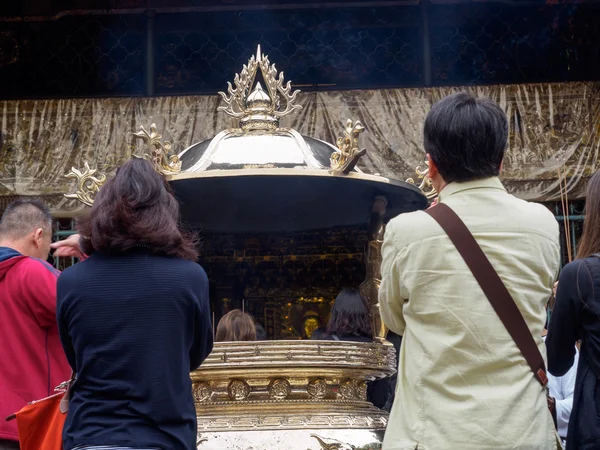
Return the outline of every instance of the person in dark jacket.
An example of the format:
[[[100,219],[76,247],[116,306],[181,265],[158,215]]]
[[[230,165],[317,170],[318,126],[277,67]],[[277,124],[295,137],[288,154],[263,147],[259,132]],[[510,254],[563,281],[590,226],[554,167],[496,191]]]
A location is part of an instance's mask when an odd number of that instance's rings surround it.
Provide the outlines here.
[[[395,390],[397,382],[397,372],[391,376],[386,380],[389,384],[389,388],[387,390],[387,394],[384,405],[380,408],[390,413],[395,397]],[[395,358],[395,367],[398,367],[399,361],[400,349],[402,340],[402,336],[401,336],[389,330],[385,339],[393,345],[396,353]]]
[[[57,294],[57,313],[60,338],[69,363],[78,376],[72,386],[70,403],[63,434],[64,450],[98,448],[184,450],[196,449],[197,424],[190,375],[210,353],[213,345],[206,273],[196,262],[197,254],[195,239],[181,229],[178,222],[179,206],[168,185],[147,160],[135,159],[123,165],[98,193],[90,215],[79,222],[81,251],[90,256],[84,261],[64,271],[58,279]]]
[[[330,337],[328,333],[327,332],[327,328],[325,327],[320,327],[313,331],[311,335],[310,340],[328,340]]]
[[[256,322],[255,326],[256,334],[256,340],[259,341],[263,341],[268,340],[268,337],[266,331],[262,325],[260,323]]]
[[[359,342],[373,342],[373,335],[371,321],[368,307],[365,300],[356,289],[344,289],[337,296],[331,311],[330,319],[327,326],[327,330],[328,336],[319,337],[320,339],[329,340]],[[383,408],[386,404],[392,395],[392,387],[390,379],[386,378],[368,383],[367,396],[369,401],[379,408]]]
[[[551,374],[558,377],[567,373],[573,364],[576,353],[576,341],[582,340],[580,351],[573,403],[568,429],[566,447],[570,450],[590,450],[600,448],[600,171],[589,180],[587,191],[584,229],[578,249],[576,260],[564,267],[559,279],[555,305],[550,321],[546,342],[548,357],[548,368]]]

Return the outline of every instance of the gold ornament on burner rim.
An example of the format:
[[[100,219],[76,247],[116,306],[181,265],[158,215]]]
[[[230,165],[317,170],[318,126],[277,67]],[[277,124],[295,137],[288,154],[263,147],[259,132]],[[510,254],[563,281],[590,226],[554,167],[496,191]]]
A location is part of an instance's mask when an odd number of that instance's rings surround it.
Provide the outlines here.
[[[96,175],[97,169],[90,169],[89,164],[85,161],[83,172],[73,167],[69,173],[64,177],[69,178],[75,178],[77,181],[77,188],[75,192],[70,194],[65,194],[65,197],[71,199],[76,199],[86,205],[91,207],[93,204],[95,196],[101,187],[106,181],[106,176],[103,174]]]
[[[436,198],[438,194],[433,186],[431,178],[430,179],[428,175],[429,171],[428,163],[429,162],[425,161],[426,168],[423,170],[420,165],[416,167],[415,171],[417,175],[417,179],[421,181],[418,187],[421,190],[428,200],[431,200]],[[417,185],[413,178],[409,178],[405,182],[415,185]]]
[[[339,171],[346,174],[354,170],[360,158],[366,154],[366,149],[359,149],[359,136],[364,130],[363,124],[359,121],[354,122],[348,118],[342,137],[337,138],[337,144],[338,150],[333,153],[330,158],[331,169],[334,171]]]
[[[171,143],[168,141],[162,141],[162,135],[158,133],[156,125],[153,123],[150,128],[150,134],[142,125],[139,132],[132,134],[142,140],[147,147],[147,152],[140,156],[133,155],[137,158],[145,159],[151,162],[155,171],[163,176],[178,174],[181,170],[181,162],[177,154],[171,154]],[[105,183],[107,178],[105,174],[97,173],[97,169],[91,169],[88,162],[84,162],[84,170],[81,171],[73,167],[69,173],[64,177],[69,178],[75,178],[77,181],[77,190],[73,193],[65,194],[65,197],[71,199],[77,199],[87,206],[92,207],[95,197],[101,186]]]
[[[148,151],[141,156],[135,156],[133,157],[146,159],[152,163],[156,172],[163,175],[173,175],[180,172],[182,164],[178,155],[171,153],[171,143],[168,141],[162,141],[162,135],[158,133],[156,125],[153,123],[150,128],[150,133],[141,125],[140,131],[133,134],[143,141],[147,146]]]

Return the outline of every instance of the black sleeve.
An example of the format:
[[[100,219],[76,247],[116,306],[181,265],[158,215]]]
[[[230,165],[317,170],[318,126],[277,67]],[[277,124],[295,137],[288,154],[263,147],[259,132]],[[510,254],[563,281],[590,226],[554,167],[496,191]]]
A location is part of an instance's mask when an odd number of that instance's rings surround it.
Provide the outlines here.
[[[388,399],[391,394],[391,385],[390,378],[381,379],[375,380],[369,383],[367,391],[367,397],[370,402],[379,409],[383,409]]]
[[[194,340],[190,352],[190,370],[192,371],[197,369],[211,352],[213,348],[213,334],[210,316],[209,295],[209,285],[207,275],[201,267],[196,273],[193,283],[193,292],[197,301],[194,310]]]
[[[567,373],[574,363],[575,349],[575,344],[579,337],[581,308],[582,302],[590,290],[591,276],[584,260],[579,260],[565,266],[560,276],[555,306],[550,319],[546,341],[548,360],[548,369],[551,374],[558,377]]]
[[[65,299],[64,278],[62,281],[60,276],[57,282],[57,296],[56,300],[57,304],[56,309],[57,322],[60,340],[68,362],[74,372],[76,372],[76,357],[68,327],[69,320],[66,316]]]

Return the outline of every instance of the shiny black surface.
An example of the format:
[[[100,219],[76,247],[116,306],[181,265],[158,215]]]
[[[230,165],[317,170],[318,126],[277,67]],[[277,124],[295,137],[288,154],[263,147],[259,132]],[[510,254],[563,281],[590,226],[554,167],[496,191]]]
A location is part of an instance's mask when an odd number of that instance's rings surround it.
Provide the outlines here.
[[[339,176],[285,175],[241,175],[239,176],[209,177],[172,181],[171,183],[180,202],[183,221],[202,232],[228,233],[247,233],[308,231],[333,227],[362,225],[368,221],[374,197],[384,195],[388,200],[387,216],[392,217],[404,212],[424,209],[427,205],[427,200],[417,188],[406,183],[395,185],[383,182]]]

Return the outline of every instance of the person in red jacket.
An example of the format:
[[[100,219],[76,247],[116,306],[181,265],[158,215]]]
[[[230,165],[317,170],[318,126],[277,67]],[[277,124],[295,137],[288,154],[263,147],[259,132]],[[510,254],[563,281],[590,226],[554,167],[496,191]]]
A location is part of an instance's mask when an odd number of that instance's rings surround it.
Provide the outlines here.
[[[7,422],[3,419],[18,411],[29,402],[52,395],[55,387],[70,377],[71,370],[63,351],[56,322],[56,283],[59,272],[46,262],[51,248],[52,226],[50,211],[42,202],[28,199],[14,201],[6,209],[0,221],[0,450],[19,449],[16,421]]]

